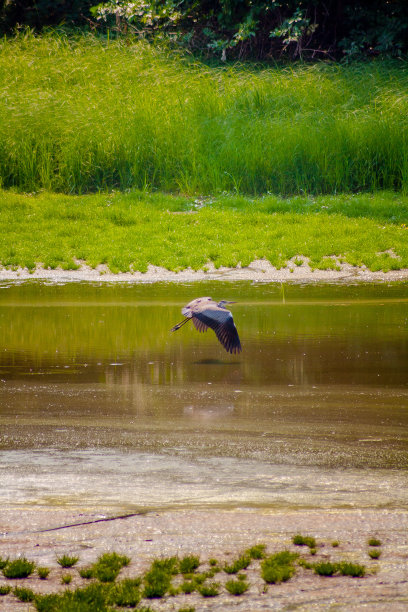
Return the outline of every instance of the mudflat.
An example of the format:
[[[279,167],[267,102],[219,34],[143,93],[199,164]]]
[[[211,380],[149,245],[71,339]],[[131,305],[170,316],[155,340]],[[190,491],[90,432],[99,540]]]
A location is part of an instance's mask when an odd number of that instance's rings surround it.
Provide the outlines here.
[[[360,579],[347,576],[321,577],[309,569],[298,567],[295,576],[287,582],[266,585],[261,576],[260,561],[254,560],[245,572],[250,586],[249,590],[237,598],[221,588],[219,597],[205,598],[196,593],[142,602],[153,610],[175,610],[192,607],[196,610],[353,610],[406,610],[408,605],[408,511],[401,509],[328,509],[277,510],[257,508],[251,509],[171,510],[118,517],[101,515],[99,511],[30,506],[26,507],[9,507],[1,511],[0,528],[0,549],[2,557],[23,555],[40,566],[47,566],[51,570],[47,580],[41,580],[34,574],[27,579],[7,580],[1,575],[0,583],[23,586],[42,593],[62,591],[61,576],[68,573],[72,575],[71,589],[88,584],[79,575],[78,570],[95,562],[100,554],[113,551],[129,556],[132,562],[122,570],[120,577],[135,577],[146,571],[153,559],[171,556],[200,555],[200,571],[209,569],[208,559],[216,558],[221,566],[232,561],[247,548],[259,543],[265,544],[267,555],[286,549],[297,552],[309,562],[328,561],[336,562],[345,560],[366,566],[366,575]],[[12,595],[1,596],[1,608],[4,612],[30,609],[30,604],[20,602]],[[317,553],[312,555],[307,547],[294,546],[291,538],[297,533],[316,537]],[[75,568],[62,570],[56,559],[63,554],[80,557]],[[381,541],[381,556],[376,561],[370,558],[368,540],[374,537]],[[214,579],[222,585],[232,577],[221,571]]]

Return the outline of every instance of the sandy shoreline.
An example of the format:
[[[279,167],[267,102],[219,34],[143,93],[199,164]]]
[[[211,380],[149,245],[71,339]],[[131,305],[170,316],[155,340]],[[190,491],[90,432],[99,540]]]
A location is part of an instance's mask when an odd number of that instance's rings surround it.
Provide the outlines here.
[[[105,266],[101,265],[93,269],[82,263],[78,270],[46,269],[39,266],[31,273],[28,269],[20,268],[13,270],[0,267],[0,281],[37,279],[53,282],[85,281],[94,282],[133,282],[137,283],[213,281],[236,281],[243,280],[257,282],[301,282],[305,283],[326,282],[395,282],[408,280],[408,269],[373,272],[363,267],[354,267],[348,264],[339,264],[339,270],[325,270],[311,269],[306,260],[299,267],[293,264],[281,269],[276,269],[267,260],[256,260],[247,267],[227,268],[221,267],[217,269],[212,265],[208,265],[205,270],[195,271],[191,269],[187,269],[177,272],[173,272],[163,268],[150,265],[146,273],[136,272],[130,272],[114,274]]]
[[[13,558],[20,554],[51,570],[49,578],[42,582],[34,575],[27,579],[8,581],[0,576],[0,584],[18,583],[39,592],[54,592],[64,588],[61,584],[61,574],[71,573],[73,577],[70,587],[84,586],[85,581],[79,577],[77,569],[61,570],[55,558],[63,554],[79,556],[78,569],[93,563],[100,554],[110,551],[128,555],[132,562],[120,576],[136,576],[147,569],[153,558],[175,555],[197,554],[202,561],[202,571],[208,568],[208,559],[215,556],[221,564],[230,562],[247,548],[257,543],[265,543],[269,554],[285,549],[297,550],[310,562],[326,560],[336,561],[345,560],[366,565],[367,575],[363,578],[340,577],[324,578],[300,567],[289,582],[269,586],[265,593],[258,560],[254,561],[246,572],[251,587],[242,597],[233,597],[223,589],[218,597],[205,599],[196,593],[147,602],[153,610],[177,610],[181,607],[194,606],[196,610],[239,610],[243,611],[272,610],[326,610],[333,606],[340,610],[406,610],[408,605],[408,511],[387,509],[309,509],[299,510],[235,509],[161,511],[104,521],[100,513],[80,509],[70,510],[57,507],[8,507],[1,512],[0,539],[2,556]],[[315,536],[318,544],[316,556],[312,557],[306,548],[294,547],[291,540],[295,533]],[[2,611],[28,610],[26,606],[9,595],[1,599]],[[368,555],[368,540],[371,536],[381,539],[381,558],[373,561]],[[215,579],[223,584],[230,577],[222,572]],[[339,540],[339,546],[335,548],[330,543]]]

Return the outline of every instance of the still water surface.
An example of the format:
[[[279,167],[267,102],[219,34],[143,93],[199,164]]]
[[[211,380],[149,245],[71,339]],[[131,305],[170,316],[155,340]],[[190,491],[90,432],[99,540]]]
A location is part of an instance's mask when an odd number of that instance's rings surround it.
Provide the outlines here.
[[[69,283],[50,284],[35,282],[0,283],[0,505],[30,504],[96,507],[108,511],[134,511],[153,508],[226,506],[305,507],[408,507],[408,285],[271,285],[246,283],[140,284]],[[173,334],[168,330],[181,319],[180,307],[199,295],[238,301],[232,308],[243,347],[242,355],[227,355],[211,330],[201,335],[189,324]]]

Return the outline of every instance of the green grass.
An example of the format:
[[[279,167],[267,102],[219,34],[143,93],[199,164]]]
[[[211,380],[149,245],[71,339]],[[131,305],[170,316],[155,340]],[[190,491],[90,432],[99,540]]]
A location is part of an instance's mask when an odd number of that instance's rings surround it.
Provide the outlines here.
[[[92,567],[92,576],[102,582],[114,582],[121,569],[130,563],[130,559],[126,556],[118,554],[114,552],[112,553],[106,553],[100,556],[97,561]]]
[[[194,198],[138,192],[72,196],[44,193],[32,195],[0,191],[0,263],[11,268],[19,266],[33,269],[37,262],[48,268],[74,269],[82,261],[93,267],[105,263],[112,272],[135,270],[146,271],[148,264],[162,266],[171,270],[179,270],[190,266],[194,269],[203,268],[210,260],[217,266],[245,266],[255,259],[266,258],[276,267],[284,267],[290,259],[303,256],[309,259],[312,268],[326,268],[335,265],[332,258],[374,270],[408,269],[408,197],[389,192],[354,195],[282,198],[271,196],[254,199],[241,196],[223,196],[204,201],[205,205],[197,211]]]
[[[46,567],[38,567],[37,569],[37,573],[40,579],[43,580],[47,579],[48,576],[50,572],[50,569]]]
[[[228,574],[237,574],[240,570],[245,569],[250,565],[251,561],[251,556],[248,554],[244,554],[230,564],[225,564],[223,568],[224,572]]]
[[[311,549],[315,549],[316,547],[316,541],[314,537],[308,536],[303,536],[299,534],[296,535],[292,537],[292,543],[298,546],[307,546]]]
[[[288,551],[282,551],[268,557],[261,562],[261,571],[262,577],[265,581],[265,582],[274,584],[288,581],[296,572],[293,562],[299,557],[296,553],[292,553]]]
[[[239,580],[230,580],[225,583],[225,586],[228,592],[233,595],[237,596],[241,595],[249,589],[249,585],[246,581],[242,579],[237,579]]]
[[[381,546],[381,540],[380,540],[377,538],[373,537],[368,540],[368,545],[371,546]]]
[[[3,575],[7,578],[11,579],[16,578],[26,578],[32,574],[35,567],[35,563],[29,561],[24,557],[23,557],[10,561],[7,564],[3,569]]]
[[[106,41],[89,34],[68,37],[62,34],[33,35],[26,31],[13,38],[0,40],[0,119],[3,135],[0,142],[0,185],[27,191],[42,189],[79,193],[109,189],[143,188],[205,194],[232,191],[243,193],[337,193],[341,191],[407,188],[408,175],[407,134],[408,99],[407,92],[407,64],[402,61],[391,63],[376,61],[346,66],[327,63],[281,67],[236,64],[211,67],[185,56],[128,38]]]
[[[73,557],[64,554],[60,557],[57,557],[57,561],[60,566],[64,568],[68,568],[73,566],[78,562],[79,558],[80,557]]]
[[[377,549],[372,549],[368,551],[369,558],[376,559],[380,558],[381,554],[381,550]]]

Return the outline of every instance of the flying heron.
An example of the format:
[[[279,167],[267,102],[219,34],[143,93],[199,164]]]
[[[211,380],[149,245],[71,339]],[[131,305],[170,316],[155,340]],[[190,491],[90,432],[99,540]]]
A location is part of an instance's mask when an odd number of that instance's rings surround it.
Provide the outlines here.
[[[242,350],[238,334],[233,319],[231,312],[225,308],[225,304],[231,304],[236,302],[223,300],[217,303],[210,297],[202,297],[194,300],[189,303],[182,309],[182,313],[186,318],[178,324],[173,327],[170,331],[175,331],[192,319],[194,325],[199,332],[205,332],[209,327],[213,329],[219,341],[228,352],[233,353],[238,353]]]

